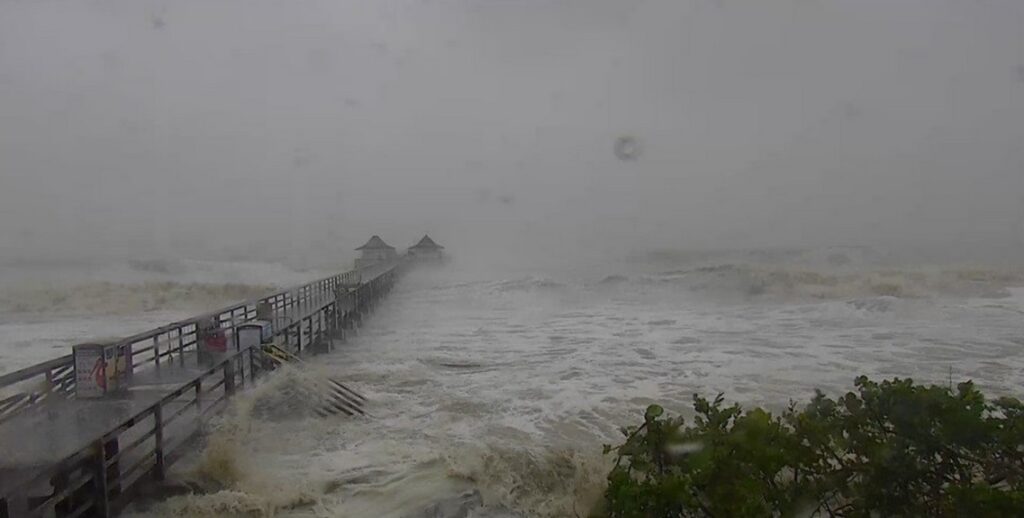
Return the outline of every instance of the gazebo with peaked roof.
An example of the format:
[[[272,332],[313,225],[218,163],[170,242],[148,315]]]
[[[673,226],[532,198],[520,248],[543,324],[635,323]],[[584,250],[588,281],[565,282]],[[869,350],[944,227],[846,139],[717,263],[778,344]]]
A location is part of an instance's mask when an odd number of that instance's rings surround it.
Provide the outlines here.
[[[429,235],[424,235],[424,237],[415,245],[408,249],[408,254],[413,257],[429,259],[441,259],[444,247],[438,244],[429,237]]]
[[[377,235],[373,235],[368,241],[368,242],[360,247],[354,249],[358,251],[369,250],[395,250],[395,248],[387,244]]]
[[[375,263],[392,259],[397,256],[396,249],[386,243],[377,235],[373,235],[367,243],[355,249],[361,252],[361,256],[356,261],[356,267],[363,267]]]

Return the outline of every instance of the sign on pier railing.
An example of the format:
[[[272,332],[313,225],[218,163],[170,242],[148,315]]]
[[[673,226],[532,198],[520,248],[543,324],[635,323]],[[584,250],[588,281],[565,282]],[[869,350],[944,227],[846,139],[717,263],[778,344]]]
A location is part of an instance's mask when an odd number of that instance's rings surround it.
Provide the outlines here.
[[[130,374],[128,367],[132,362],[131,348],[123,344],[76,344],[73,348],[73,354],[75,378],[75,395],[80,398],[98,398],[117,391],[123,388],[127,385]]]

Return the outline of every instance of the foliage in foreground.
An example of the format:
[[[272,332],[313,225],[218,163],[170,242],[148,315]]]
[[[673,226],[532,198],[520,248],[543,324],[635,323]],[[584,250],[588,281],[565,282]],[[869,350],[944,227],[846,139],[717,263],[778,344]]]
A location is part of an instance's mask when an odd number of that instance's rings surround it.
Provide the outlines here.
[[[916,385],[908,378],[875,383],[862,376],[855,381],[856,390],[834,401],[819,392],[802,411],[793,404],[780,416],[758,408],[744,411],[737,405],[725,406],[721,395],[712,401],[694,395],[695,420],[689,424],[683,417],[667,417],[660,406],[650,405],[640,426],[624,428],[625,442],[617,447],[605,446],[605,453],[614,452],[619,456],[608,478],[605,502],[607,516],[652,518],[702,516],[726,517],[799,516],[855,517],[882,516],[1024,516],[1024,404],[1010,397],[989,401],[969,381],[955,388]]]

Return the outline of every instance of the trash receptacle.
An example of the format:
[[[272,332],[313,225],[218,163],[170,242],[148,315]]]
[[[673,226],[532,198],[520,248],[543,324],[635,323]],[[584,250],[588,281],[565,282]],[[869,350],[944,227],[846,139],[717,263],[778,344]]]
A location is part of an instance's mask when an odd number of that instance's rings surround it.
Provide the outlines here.
[[[236,327],[236,339],[235,344],[237,350],[243,350],[247,348],[260,345],[269,342],[273,337],[272,323],[268,321],[258,321],[253,323],[243,324]]]

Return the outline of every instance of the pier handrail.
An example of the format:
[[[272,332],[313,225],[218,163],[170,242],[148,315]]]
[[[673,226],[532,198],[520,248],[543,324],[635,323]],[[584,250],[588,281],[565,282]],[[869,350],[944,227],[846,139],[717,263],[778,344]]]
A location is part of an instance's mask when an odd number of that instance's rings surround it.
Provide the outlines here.
[[[43,373],[56,367],[62,366],[67,364],[73,360],[73,355],[69,354],[64,356],[43,362],[8,373],[0,375],[0,388],[13,384]]]
[[[205,419],[225,406],[228,398],[254,380],[264,369],[262,347],[248,347],[229,353],[221,360],[92,440],[82,442],[74,451],[57,462],[33,472],[0,492],[0,516],[49,515],[60,509],[60,516],[80,516],[91,511],[91,515],[107,517],[122,511],[145,482],[164,479],[167,467],[188,452],[183,447],[197,437]],[[309,338],[313,340],[316,332],[329,332],[343,322],[339,317],[351,310],[368,311],[381,296],[388,291],[404,261],[400,259],[366,271],[369,275],[359,278],[358,284],[343,286],[340,275],[306,284],[291,292],[300,294],[290,300],[320,300],[295,321],[274,331],[275,335],[288,338],[290,333],[297,333],[296,350],[300,353],[304,322],[308,322]],[[125,339],[118,343],[135,344],[174,328],[178,323]],[[334,288],[345,287],[344,299],[351,304],[341,309]],[[44,372],[43,365],[56,366],[57,359],[21,371]],[[285,301],[279,306],[283,309],[294,308],[297,304]],[[49,494],[39,495],[40,489],[48,487]],[[188,414],[194,418],[185,420],[178,419]],[[280,292],[260,300],[281,296]]]
[[[60,461],[7,489],[0,499],[14,507],[13,512],[26,511],[32,515],[41,514],[62,502],[74,507],[64,511],[69,515],[76,516],[90,509],[98,511],[100,515],[109,515],[121,510],[147,475],[162,481],[168,466],[182,456],[181,448],[199,433],[202,420],[223,406],[227,399],[247,382],[253,382],[262,370],[258,360],[259,348],[250,347],[234,353],[187,382],[183,383],[156,402],[142,409]],[[29,495],[35,486],[53,484],[53,493],[32,502],[14,500],[13,495]],[[171,438],[167,432],[173,423],[179,432],[171,445],[165,439]],[[186,423],[178,419],[188,412],[194,418]],[[203,382],[211,378],[220,378],[205,386]],[[110,444],[119,444],[115,451],[109,451]],[[62,485],[53,483],[59,478],[66,480]],[[116,470],[109,469],[116,464]]]
[[[235,303],[225,307],[109,342],[113,345],[129,346],[131,360],[127,370],[129,376],[140,366],[158,363],[196,349],[198,324],[212,319],[223,329],[255,320],[257,306],[269,303],[276,319],[288,315],[289,310],[308,305],[311,301],[334,297],[336,289],[353,287],[391,271],[404,259],[400,258],[394,261],[373,264]],[[73,398],[75,390],[74,363],[73,355],[69,354],[1,375],[0,376],[0,424],[26,409],[37,405],[53,396]],[[285,328],[293,331],[294,326],[287,324]],[[275,322],[275,334],[281,333]]]

